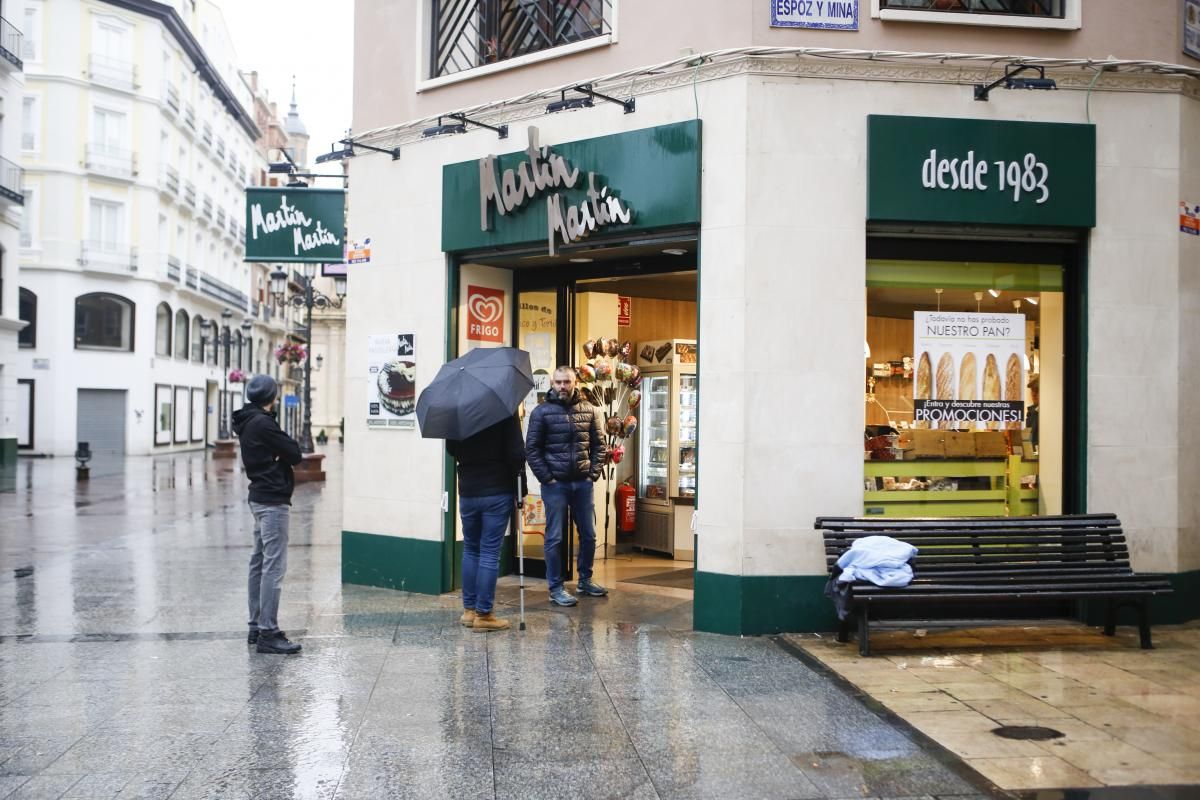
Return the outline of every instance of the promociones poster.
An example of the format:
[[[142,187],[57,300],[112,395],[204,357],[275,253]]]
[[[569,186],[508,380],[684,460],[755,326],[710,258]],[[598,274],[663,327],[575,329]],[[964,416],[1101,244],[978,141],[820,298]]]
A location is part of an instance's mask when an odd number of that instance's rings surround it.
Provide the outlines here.
[[[415,407],[416,399],[416,376],[415,335],[411,333],[368,336],[368,411],[367,426],[374,429],[414,429],[416,425]]]
[[[1017,313],[914,312],[914,376],[913,385],[914,423],[921,428],[994,429],[1020,428],[1023,422],[1026,379],[1025,344],[1025,315]]]

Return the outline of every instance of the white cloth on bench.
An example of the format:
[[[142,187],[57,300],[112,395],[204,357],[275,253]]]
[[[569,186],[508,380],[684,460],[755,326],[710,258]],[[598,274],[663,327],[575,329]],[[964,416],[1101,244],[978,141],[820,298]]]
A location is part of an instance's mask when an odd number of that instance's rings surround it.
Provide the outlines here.
[[[850,548],[839,557],[837,565],[842,571],[837,577],[838,583],[848,583],[861,580],[885,587],[904,587],[913,580],[913,570],[908,562],[918,553],[918,547],[890,537],[876,535],[856,539]]]

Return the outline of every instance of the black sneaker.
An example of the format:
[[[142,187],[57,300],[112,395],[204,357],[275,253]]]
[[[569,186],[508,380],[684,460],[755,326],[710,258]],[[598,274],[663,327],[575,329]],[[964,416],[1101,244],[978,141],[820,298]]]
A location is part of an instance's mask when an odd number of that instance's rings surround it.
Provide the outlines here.
[[[577,594],[582,595],[588,595],[594,597],[601,597],[608,594],[608,590],[604,587],[596,583],[590,579],[584,579],[577,582]]]
[[[298,654],[302,648],[300,644],[289,641],[281,630],[270,634],[264,634],[259,637],[256,648],[256,653],[275,654]]]
[[[249,628],[247,636],[247,644],[257,644],[259,637],[259,630],[256,628]]]

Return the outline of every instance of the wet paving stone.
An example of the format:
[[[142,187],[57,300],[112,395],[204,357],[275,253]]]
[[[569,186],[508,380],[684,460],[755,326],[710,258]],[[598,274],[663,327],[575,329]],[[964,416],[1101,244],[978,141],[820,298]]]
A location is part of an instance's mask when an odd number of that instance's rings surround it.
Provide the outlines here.
[[[297,488],[280,623],[305,650],[296,657],[261,655],[245,642],[245,567],[250,554],[250,518],[245,507],[245,481],[237,464],[215,464],[201,454],[135,459],[95,472],[88,486],[75,485],[70,463],[20,461],[18,491],[0,494],[0,561],[33,566],[32,574],[0,573],[0,798],[364,798],[705,798],[980,797],[984,786],[964,779],[900,729],[768,638],[725,637],[691,632],[690,601],[625,591],[572,609],[551,608],[542,585],[528,594],[528,631],[478,635],[459,626],[460,600],[340,584],[340,453],[327,457],[328,483]],[[497,612],[515,619],[516,589],[501,585]]]

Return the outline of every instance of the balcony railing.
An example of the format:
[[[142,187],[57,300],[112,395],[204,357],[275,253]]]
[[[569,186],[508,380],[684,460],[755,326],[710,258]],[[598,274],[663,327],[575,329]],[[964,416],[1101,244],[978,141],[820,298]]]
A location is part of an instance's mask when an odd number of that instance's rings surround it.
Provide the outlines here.
[[[237,214],[231,212],[229,216],[229,220],[228,222],[230,235],[237,240],[239,237],[239,223]]]
[[[117,273],[122,274],[138,272],[138,261],[136,248],[118,243],[90,241],[86,241],[81,244],[81,250],[79,262],[81,266],[87,269]]]
[[[226,224],[226,213],[224,209],[217,209],[215,222],[217,227],[224,233]]]
[[[184,185],[184,190],[183,194],[185,203],[191,208],[195,209],[197,204],[196,186],[188,180]]]
[[[186,279],[185,284],[189,289],[198,290],[199,283],[198,278],[198,270],[194,267],[190,265],[186,265]]]
[[[225,142],[218,137],[215,142],[215,151],[218,159],[221,160],[225,159],[226,147]]]
[[[187,126],[195,131],[196,125],[196,116],[194,107],[190,104],[186,106],[184,113],[184,120]]]
[[[115,88],[127,90],[134,90],[137,85],[137,67],[132,63],[100,55],[92,54],[89,59],[89,75],[92,81]]]
[[[516,0],[432,0],[433,40],[430,76],[439,77],[611,33],[612,0]]]
[[[176,169],[169,165],[165,165],[162,173],[160,177],[160,186],[165,193],[172,194],[178,194],[180,182],[178,173]]]
[[[0,157],[0,196],[11,203],[18,205],[24,205],[23,180],[23,167],[5,158]]]
[[[213,218],[213,212],[214,206],[212,197],[208,195],[204,195],[202,203],[202,209],[204,216],[210,220]]]
[[[211,146],[213,142],[213,131],[211,125],[205,124],[202,129],[201,138],[204,143]]]
[[[248,310],[249,297],[235,287],[221,281],[206,274],[200,274],[199,279],[200,292],[233,306],[244,313]]]
[[[86,145],[85,166],[88,171],[112,177],[130,179],[137,174],[136,163],[136,156],[133,151],[104,144],[93,143]]]
[[[180,98],[178,90],[173,83],[167,81],[164,85],[164,100],[171,109],[177,113],[181,110]]]
[[[5,18],[0,17],[0,58],[19,69],[23,69],[22,52],[22,33]]]
[[[180,280],[181,274],[181,262],[176,256],[168,256],[167,259],[166,272],[168,279],[177,282]]]

